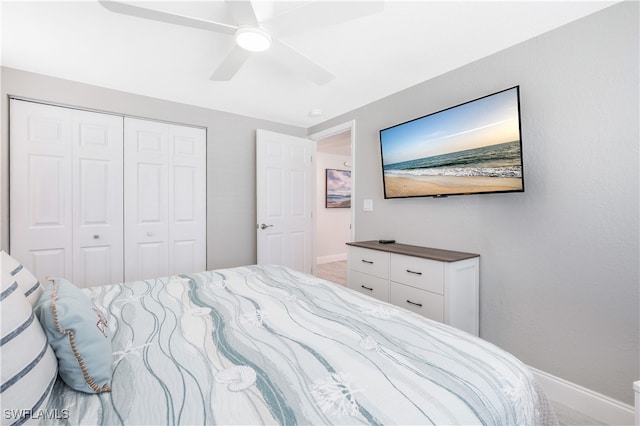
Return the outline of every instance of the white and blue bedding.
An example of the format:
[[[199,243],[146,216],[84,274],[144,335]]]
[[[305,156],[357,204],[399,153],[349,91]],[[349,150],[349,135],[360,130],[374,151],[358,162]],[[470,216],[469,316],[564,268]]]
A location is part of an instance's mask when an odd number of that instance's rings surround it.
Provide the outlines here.
[[[58,379],[46,411],[65,413],[57,419],[42,419],[43,423],[82,424],[235,424],[351,424],[454,424],[527,425],[553,424],[556,419],[528,369],[513,356],[487,342],[463,332],[326,281],[279,266],[248,266],[87,289],[95,304],[107,317],[112,338],[113,356],[111,392],[90,394],[74,391]]]

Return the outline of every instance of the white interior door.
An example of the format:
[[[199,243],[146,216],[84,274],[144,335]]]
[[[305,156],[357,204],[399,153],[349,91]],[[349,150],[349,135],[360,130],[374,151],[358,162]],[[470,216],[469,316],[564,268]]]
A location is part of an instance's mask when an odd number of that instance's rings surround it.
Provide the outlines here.
[[[125,118],[125,280],[140,280],[163,276],[202,271],[206,269],[206,133],[205,129],[130,118]]]
[[[169,147],[171,155],[169,157],[169,242],[168,246],[169,256],[169,274],[173,275],[204,271],[206,266],[206,129],[183,126],[169,125]]]
[[[48,275],[72,279],[72,157],[71,152],[72,110],[12,99],[10,105],[10,252],[44,284]]]
[[[314,184],[313,176],[314,172],[313,158],[314,142],[307,139],[281,134],[259,129],[257,135],[256,173],[257,177],[257,263],[262,264],[279,264],[307,273],[312,273],[312,247]]]
[[[79,285],[88,286],[104,285],[122,282],[124,277],[123,270],[123,118],[120,116],[73,110],[73,197],[74,201],[73,218],[73,281]]]
[[[169,194],[168,177],[168,124],[125,117],[125,160],[124,165],[125,185],[124,189],[125,207],[125,281],[139,280],[168,275],[168,250],[169,228],[168,216],[169,212],[168,198]]]
[[[11,230],[11,253],[43,282],[46,276],[63,277],[82,287],[206,270],[206,129],[157,122],[12,99],[10,124]]]
[[[82,287],[120,282],[123,278],[122,229],[122,117],[12,99],[10,107],[11,123],[10,143],[11,151],[10,167],[11,181],[11,254],[32,271],[42,283],[46,276],[67,278]]]

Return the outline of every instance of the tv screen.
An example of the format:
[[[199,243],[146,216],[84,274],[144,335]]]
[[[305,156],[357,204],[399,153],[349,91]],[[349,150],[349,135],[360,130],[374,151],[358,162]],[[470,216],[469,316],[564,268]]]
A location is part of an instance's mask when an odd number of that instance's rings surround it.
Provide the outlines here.
[[[519,85],[484,97],[381,130],[380,137],[385,198],[428,197],[441,197],[452,195],[487,193],[518,192],[524,191],[519,99]]]

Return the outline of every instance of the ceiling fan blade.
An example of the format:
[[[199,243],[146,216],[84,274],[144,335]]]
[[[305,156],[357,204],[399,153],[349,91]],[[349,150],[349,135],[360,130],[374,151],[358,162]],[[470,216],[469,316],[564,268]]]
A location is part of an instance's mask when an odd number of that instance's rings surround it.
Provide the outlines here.
[[[231,13],[237,25],[245,25],[258,26],[258,20],[254,9],[251,1],[247,0],[227,0],[226,3],[227,7]]]
[[[384,10],[384,1],[324,1],[320,0],[307,3],[265,21],[260,25],[273,36],[278,37],[300,33],[331,25],[348,21],[380,12]]]
[[[251,53],[248,51],[236,45],[222,62],[218,66],[210,78],[210,80],[217,81],[228,81],[233,77],[247,60]]]
[[[284,62],[287,66],[304,75],[314,82],[319,85],[325,84],[332,80],[335,76],[327,70],[315,62],[293,48],[282,42],[274,39],[272,45],[269,51],[280,60]]]
[[[238,30],[236,26],[180,15],[170,13],[153,9],[145,8],[117,1],[109,0],[98,0],[100,4],[108,10],[113,12],[156,21],[168,23],[227,34],[233,34]]]

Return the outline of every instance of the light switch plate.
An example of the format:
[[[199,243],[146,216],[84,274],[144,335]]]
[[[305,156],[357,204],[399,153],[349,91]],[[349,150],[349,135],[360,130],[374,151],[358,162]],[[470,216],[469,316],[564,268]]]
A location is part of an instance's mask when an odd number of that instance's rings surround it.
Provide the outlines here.
[[[367,211],[368,212],[373,211],[373,200],[369,199],[364,199],[363,202],[363,211]]]

